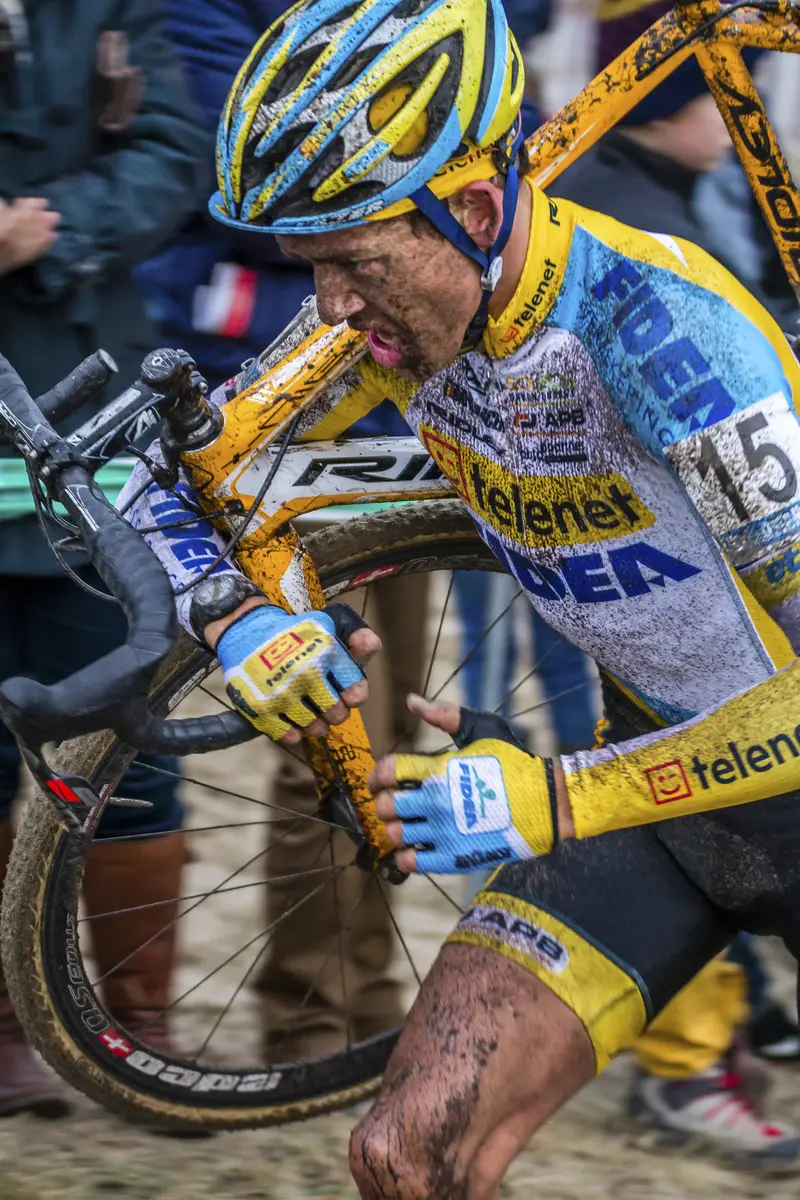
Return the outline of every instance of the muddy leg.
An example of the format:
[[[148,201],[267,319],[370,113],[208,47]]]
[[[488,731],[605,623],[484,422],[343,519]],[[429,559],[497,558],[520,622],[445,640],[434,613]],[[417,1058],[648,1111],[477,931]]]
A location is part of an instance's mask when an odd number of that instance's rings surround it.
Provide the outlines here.
[[[388,1068],[382,1092],[370,1113],[360,1123],[351,1138],[351,1168],[363,1200],[492,1200],[507,1167],[538,1127],[595,1074],[592,1044],[578,1019],[551,991],[519,965],[485,949],[461,944],[444,946],[412,1010]]]

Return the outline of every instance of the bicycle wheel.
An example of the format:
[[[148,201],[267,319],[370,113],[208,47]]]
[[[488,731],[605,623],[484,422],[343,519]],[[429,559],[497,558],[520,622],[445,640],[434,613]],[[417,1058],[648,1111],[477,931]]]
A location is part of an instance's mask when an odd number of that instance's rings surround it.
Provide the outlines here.
[[[204,955],[213,925],[202,905],[222,904],[223,915],[217,926],[225,959],[198,982],[196,970],[179,981],[188,984],[171,1006],[182,1046],[201,1037],[207,1017],[212,1027],[198,1051],[179,1050],[173,1058],[147,1044],[147,1029],[123,1029],[109,1016],[91,976],[86,924],[78,912],[87,845],[68,836],[44,796],[34,797],[18,831],[3,898],[2,953],[10,994],[31,1042],[65,1080],[119,1115],[168,1127],[238,1129],[301,1119],[366,1098],[376,1090],[399,1029],[352,1041],[349,1028],[340,1050],[299,1061],[269,1060],[250,1045],[256,1016],[247,982],[290,909],[253,937],[240,928],[243,946],[229,954],[237,920],[230,917],[230,893],[251,895],[288,877],[253,879],[252,825],[285,826],[277,841],[305,820],[325,822],[318,813],[299,817],[291,810],[242,794],[235,750],[188,760],[192,795],[200,798],[193,813],[193,844],[212,848],[200,865],[210,872],[225,837],[237,845],[242,866],[229,859],[222,882],[188,889],[178,921],[199,930]],[[453,652],[452,571],[501,571],[459,503],[446,501],[423,503],[344,522],[306,539],[329,599],[359,589],[367,604],[371,583],[422,573],[438,573],[442,610],[433,615],[425,687],[455,697],[462,654]],[[429,966],[439,942],[456,919],[465,895],[463,882],[413,878],[399,889],[399,914],[391,917],[409,999]],[[163,713],[182,703],[226,703],[220,688],[215,699],[206,682],[217,664],[185,637],[153,687],[154,710]],[[62,768],[91,779],[104,798],[112,794],[133,753],[111,734],[101,733],[63,745],[59,753]],[[309,900],[324,885],[334,890],[345,869],[386,898],[387,887],[354,865],[356,846],[347,862],[318,856],[306,871]],[[279,816],[267,821],[207,822],[203,814],[230,816],[219,803],[277,808]],[[199,1005],[199,990],[216,985],[224,968],[231,997],[228,1003],[216,992],[210,1005]],[[255,958],[235,981],[231,973],[233,960],[255,947]],[[264,738],[250,744],[265,760],[281,752]],[[339,957],[352,913],[337,914]],[[511,599],[492,626],[508,618],[520,590],[508,579]],[[336,970],[336,945],[323,969]],[[200,784],[212,789],[213,803],[200,794]],[[210,785],[197,778],[204,768],[212,772]],[[450,647],[439,667],[436,662],[449,638]],[[253,777],[261,790],[261,759]],[[323,827],[324,839],[333,840],[333,830]],[[405,936],[407,920],[418,933]],[[229,758],[216,767],[207,760]],[[434,687],[436,670],[444,683]],[[430,896],[414,900],[422,888]]]

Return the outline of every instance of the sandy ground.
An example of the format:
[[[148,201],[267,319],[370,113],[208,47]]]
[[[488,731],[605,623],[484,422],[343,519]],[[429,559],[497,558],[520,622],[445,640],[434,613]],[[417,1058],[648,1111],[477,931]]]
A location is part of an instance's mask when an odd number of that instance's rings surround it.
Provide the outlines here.
[[[346,1161],[347,1137],[358,1115],[354,1109],[293,1126],[189,1141],[160,1137],[126,1126],[77,1095],[73,1117],[53,1124],[22,1116],[0,1124],[0,1200],[86,1200],[108,1196],[163,1200],[266,1198],[277,1200],[355,1196]],[[509,1200],[587,1200],[614,1195],[617,1200],[717,1200],[720,1196],[800,1198],[800,1180],[761,1180],[726,1170],[698,1156],[650,1151],[639,1143],[622,1115],[630,1064],[621,1060],[553,1121],[511,1168],[501,1194]],[[250,884],[200,905],[187,917],[177,984],[179,992],[194,989],[180,1007],[179,1035],[186,1047],[213,1021],[221,1005],[233,994],[254,951],[246,952],[198,987],[194,986],[264,925],[261,862],[257,859],[226,886]],[[254,826],[195,834],[186,894],[205,893],[239,869],[263,846],[263,828]],[[420,970],[425,971],[456,914],[424,881],[414,881],[400,890],[398,920]],[[261,741],[208,759],[187,761],[186,775],[263,799],[277,753]],[[247,1063],[257,1058],[257,1014],[254,998],[244,988],[212,1041],[213,1053]],[[194,828],[225,823],[263,820],[270,813],[257,806],[190,783],[185,789]],[[776,1081],[770,1108],[800,1126],[800,1075],[787,1070]],[[441,667],[430,683],[429,695],[445,675],[454,653],[453,627],[446,621],[441,644]],[[533,715],[538,747],[547,749],[548,731]],[[395,965],[413,995],[412,975],[399,954]],[[536,700],[529,683],[519,689],[519,709]],[[790,972],[778,966],[780,987],[791,990]],[[444,880],[452,896],[462,895],[460,880]],[[194,712],[213,703],[208,697],[190,700]]]

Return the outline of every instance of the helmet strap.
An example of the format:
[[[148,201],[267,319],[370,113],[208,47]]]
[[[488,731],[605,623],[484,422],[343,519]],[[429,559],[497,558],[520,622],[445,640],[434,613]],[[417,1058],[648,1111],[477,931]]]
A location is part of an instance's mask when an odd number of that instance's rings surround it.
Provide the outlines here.
[[[501,225],[497,238],[488,251],[482,250],[466,232],[452,214],[445,200],[439,198],[425,185],[412,194],[411,198],[418,208],[445,237],[459,250],[477,263],[481,270],[481,285],[483,292],[480,304],[470,323],[461,349],[474,348],[479,342],[488,323],[490,299],[502,275],[503,264],[502,253],[511,234],[518,200],[519,179],[514,163],[509,161],[505,168],[506,180],[503,196],[503,213]]]

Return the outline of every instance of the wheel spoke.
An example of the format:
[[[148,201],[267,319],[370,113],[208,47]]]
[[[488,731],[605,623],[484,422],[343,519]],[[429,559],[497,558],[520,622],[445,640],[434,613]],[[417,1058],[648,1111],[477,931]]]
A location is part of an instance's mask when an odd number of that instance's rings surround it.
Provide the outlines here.
[[[212,895],[216,896],[228,894],[254,888],[263,887],[330,871],[331,867],[325,867],[308,869],[290,874],[257,880],[227,888],[218,888],[211,892],[196,893],[154,902],[112,910],[80,918],[79,925],[105,918],[194,900],[207,899]]]
[[[434,666],[444,623],[454,584],[454,573],[450,572],[447,591],[442,608],[436,633],[428,664],[422,689],[422,694],[426,695]]]
[[[144,942],[138,946],[109,970],[95,980],[92,986],[95,987],[116,971],[143,949],[151,944],[180,921],[184,920],[192,912],[213,895],[217,893],[224,885],[240,874],[265,854],[267,849],[262,849],[255,854],[246,862],[226,877],[213,889],[204,895],[188,908],[174,918]],[[108,914],[97,914],[102,917]]]
[[[510,719],[526,715],[570,694],[586,688],[592,686],[594,681],[590,678],[561,691],[553,696],[548,697],[524,709],[510,715]]]
[[[280,921],[285,919],[304,905],[324,888],[328,884],[327,880],[321,883],[284,913],[277,921],[271,923],[252,937],[215,967],[200,980],[187,989],[162,1010],[142,1024],[136,1030],[145,1029],[171,1012],[184,1000],[220,971],[261,938],[270,935]],[[347,869],[350,864],[345,864],[337,869],[338,874]]]
[[[285,813],[292,818],[297,818],[297,812],[291,808],[244,795],[218,785],[148,763],[141,763],[140,765],[151,771],[173,778],[177,781],[191,784],[212,791],[230,798],[244,801],[271,810]],[[335,823],[311,814],[304,814],[303,819],[315,822],[333,829],[339,828]]]
[[[394,914],[391,906],[384,892],[382,881],[375,875],[375,881],[377,885],[379,894],[389,916],[392,925],[405,954],[415,978],[417,985],[421,987],[422,981],[405,939]]]
[[[336,927],[338,931],[337,940],[341,991],[344,1016],[347,1047],[351,1046],[351,1017],[348,997],[343,950],[343,931],[340,922],[340,909],[338,889],[338,877],[334,877],[332,882],[333,888],[333,903]],[[335,860],[333,836],[329,834],[328,847],[331,868],[335,865]]]
[[[307,988],[305,993],[291,1022],[283,1032],[275,1051],[279,1053],[288,1036],[295,1031],[303,1014],[316,990],[318,984],[335,951],[331,948]],[[344,925],[340,932],[340,936],[349,929],[351,921],[367,895],[372,877],[367,875],[359,897],[351,908]],[[349,1038],[350,1022],[349,1014],[345,1008],[347,1025],[348,1049],[352,1043]]]
[[[458,912],[459,916],[463,915],[464,910],[463,905],[454,900],[444,888],[437,882],[433,876],[425,872],[419,872],[447,902]]]

